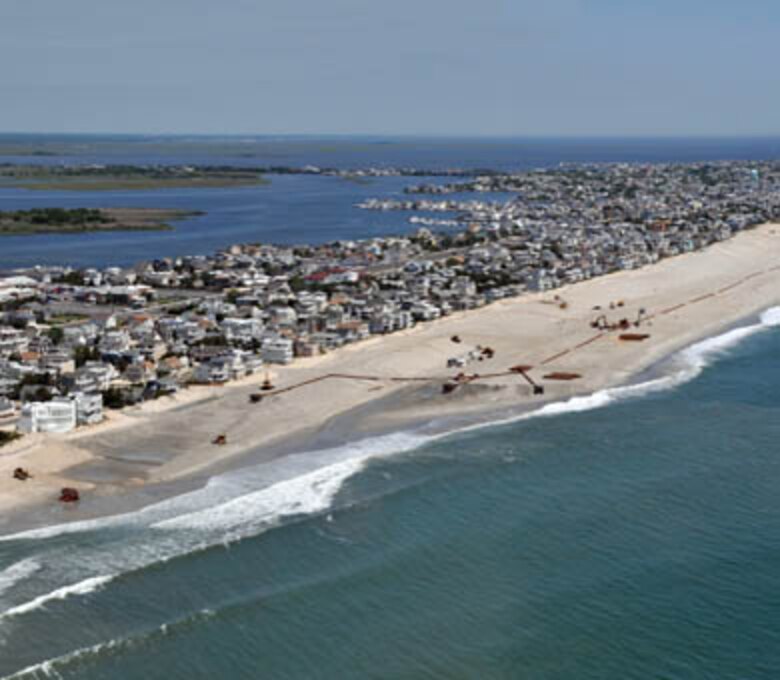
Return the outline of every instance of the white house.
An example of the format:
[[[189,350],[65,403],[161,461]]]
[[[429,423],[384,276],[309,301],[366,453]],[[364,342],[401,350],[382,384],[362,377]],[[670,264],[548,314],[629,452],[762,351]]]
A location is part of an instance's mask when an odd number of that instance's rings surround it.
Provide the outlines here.
[[[240,318],[225,318],[220,325],[228,341],[250,342],[261,337],[263,329],[263,325],[258,319],[250,318],[246,319]]]
[[[102,422],[104,417],[103,412],[103,398],[102,394],[96,393],[90,394],[79,392],[70,395],[76,406],[76,416],[78,425],[96,424]]]
[[[48,402],[29,402],[22,406],[21,416],[17,425],[18,430],[25,433],[45,432],[50,433],[64,433],[69,432],[76,428],[77,422],[77,408],[75,402],[67,398],[58,398]]]
[[[13,403],[9,398],[0,397],[0,419],[11,417],[15,414],[15,408]]]
[[[228,367],[224,362],[214,359],[200,364],[195,369],[193,376],[193,381],[202,384],[219,384],[224,383],[230,380],[230,372]]]
[[[294,355],[293,348],[293,341],[285,338],[278,338],[276,339],[269,339],[264,342],[262,346],[262,357],[264,361],[268,363],[287,364],[291,363]]]

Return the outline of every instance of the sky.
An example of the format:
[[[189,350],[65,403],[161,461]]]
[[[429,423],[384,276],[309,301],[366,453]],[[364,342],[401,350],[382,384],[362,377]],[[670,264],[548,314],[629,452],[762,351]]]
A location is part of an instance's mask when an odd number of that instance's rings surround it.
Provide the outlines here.
[[[129,133],[481,135],[487,136],[780,135],[780,90],[777,73],[780,2],[773,0],[401,0],[0,0],[0,130],[7,132],[106,132]]]

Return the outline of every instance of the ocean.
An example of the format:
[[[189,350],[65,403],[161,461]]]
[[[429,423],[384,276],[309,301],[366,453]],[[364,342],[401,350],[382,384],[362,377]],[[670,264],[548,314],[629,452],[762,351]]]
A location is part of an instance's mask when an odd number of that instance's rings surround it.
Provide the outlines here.
[[[133,680],[153,678],[374,679],[576,679],[773,680],[780,676],[780,398],[780,309],[774,309],[675,355],[628,385],[517,414],[501,422],[434,435],[430,428],[389,434],[220,474],[201,488],[132,513],[0,536],[0,677]]]
[[[780,308],[680,353],[638,384],[554,404],[506,422],[444,435],[397,433],[291,459],[269,487],[270,471],[259,466],[214,477],[207,487],[131,514],[3,536],[0,546],[0,675],[21,678],[136,679],[159,677],[217,678],[579,678],[774,679],[780,672],[780,501],[778,494],[780,423]]]

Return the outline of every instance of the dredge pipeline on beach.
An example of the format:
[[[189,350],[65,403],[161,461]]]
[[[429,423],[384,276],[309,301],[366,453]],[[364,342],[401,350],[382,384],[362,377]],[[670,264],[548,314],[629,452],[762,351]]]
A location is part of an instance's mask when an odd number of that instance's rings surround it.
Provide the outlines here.
[[[473,383],[500,378],[522,376],[533,388],[538,385],[529,374],[534,368],[534,364],[522,365],[522,370],[512,369],[505,371],[486,373],[461,374],[457,376],[395,376],[340,373],[329,373],[281,388],[267,390],[256,397],[269,398],[292,392],[317,383],[332,380],[339,380],[363,382],[418,383],[444,383],[455,380],[458,384]],[[655,314],[647,314],[642,317],[642,322],[647,323],[662,316],[670,315],[683,309],[717,297],[723,296],[757,277],[780,271],[780,265],[753,272],[728,285],[722,287],[715,291],[698,295],[688,300],[666,308]],[[557,352],[540,360],[537,366],[546,366],[611,335],[618,329],[614,328],[608,332],[602,331],[570,347]],[[650,338],[649,334],[625,334],[620,336],[620,340],[645,340]],[[553,373],[544,377],[549,380]],[[638,320],[634,325],[638,327],[640,324]]]
[[[62,487],[82,490],[80,507],[65,515],[58,512],[56,521],[78,520],[105,513],[114,496],[122,497],[115,507],[126,508],[162,484],[183,486],[234,466],[286,456],[293,446],[308,449],[311,441],[333,429],[349,427],[353,414],[361,414],[352,431],[367,434],[400,431],[423,422],[478,421],[578,399],[629,383],[634,376],[704,338],[718,335],[728,326],[779,303],[777,277],[780,239],[776,225],[765,225],[702,252],[669,258],[649,267],[592,279],[559,289],[567,304],[550,302],[551,295],[533,293],[455,314],[399,333],[388,334],[268,371],[274,383],[269,390],[263,383],[263,370],[220,387],[198,386],[140,407],[110,413],[109,423],[88,427],[72,435],[32,438],[23,447],[13,443],[0,458],[0,503],[12,518],[24,508],[52,508]],[[610,300],[625,302],[614,307],[607,330],[593,327],[595,310],[606,310]],[[13,469],[23,465],[34,477],[23,485],[12,478]],[[645,309],[652,314],[637,314],[642,327],[636,331],[621,318]],[[474,347],[494,350],[477,367]],[[450,359],[466,360],[449,371]],[[18,526],[36,525],[19,518]],[[252,410],[247,401],[263,404]]]

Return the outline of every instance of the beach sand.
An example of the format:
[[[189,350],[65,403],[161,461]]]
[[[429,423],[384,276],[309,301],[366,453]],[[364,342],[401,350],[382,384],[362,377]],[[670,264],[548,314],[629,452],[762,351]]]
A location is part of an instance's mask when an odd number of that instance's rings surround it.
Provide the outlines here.
[[[291,367],[274,367],[273,380],[278,389],[315,379],[313,383],[250,404],[249,398],[265,377],[261,374],[223,387],[195,387],[179,395],[111,414],[108,422],[65,435],[33,435],[0,449],[0,514],[17,513],[42,504],[55,504],[61,486],[76,486],[90,496],[130,495],[140,488],[194,478],[204,480],[213,472],[252,455],[255,461],[282,455],[280,445],[292,437],[298,442],[314,439],[334,421],[352,418],[353,434],[402,428],[422,421],[527,409],[548,400],[559,400],[621,384],[665,357],[762,310],[780,304],[780,225],[764,225],[701,251],[670,258],[643,269],[617,273],[540,294],[531,294],[498,302],[478,310],[461,313],[401,333],[373,338],[321,357],[296,361]],[[535,396],[523,376],[512,374],[476,381],[445,396],[441,384],[456,373],[503,374],[518,363],[532,366],[529,375],[546,389],[544,396]],[[611,323],[623,318],[634,321],[643,308],[651,318],[629,332],[649,334],[641,343],[619,340],[620,331],[599,332],[590,323],[603,312]],[[446,368],[447,358],[461,355],[478,345],[496,350],[494,357],[458,369]],[[543,378],[555,371],[577,373],[583,377],[568,383]],[[12,469],[25,466],[35,477],[25,483],[12,479]],[[372,376],[376,381],[333,378],[315,380],[329,374]],[[226,446],[214,446],[211,441],[222,432],[228,436]],[[428,378],[430,382],[398,382],[398,378]],[[461,344],[452,343],[453,334],[461,337]],[[610,310],[611,302],[623,305]]]

